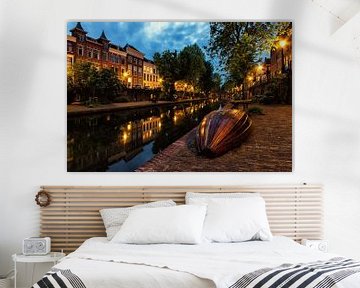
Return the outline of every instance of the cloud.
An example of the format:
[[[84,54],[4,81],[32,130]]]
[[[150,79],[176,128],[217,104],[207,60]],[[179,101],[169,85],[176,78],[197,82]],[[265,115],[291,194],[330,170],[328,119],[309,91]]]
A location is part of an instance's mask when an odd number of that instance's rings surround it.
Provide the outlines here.
[[[143,31],[145,35],[148,39],[154,39],[154,37],[156,37],[162,34],[171,24],[170,22],[148,22],[144,25],[144,29]]]
[[[106,35],[112,43],[123,46],[127,43],[131,44],[141,51],[146,54],[146,57],[151,58],[155,52],[161,52],[165,50],[180,50],[187,45],[196,43],[201,47],[207,44],[209,37],[209,22],[82,22],[84,29],[88,31],[88,36],[96,38],[98,37],[103,29]],[[68,31],[76,25],[76,22],[70,22],[68,25]]]

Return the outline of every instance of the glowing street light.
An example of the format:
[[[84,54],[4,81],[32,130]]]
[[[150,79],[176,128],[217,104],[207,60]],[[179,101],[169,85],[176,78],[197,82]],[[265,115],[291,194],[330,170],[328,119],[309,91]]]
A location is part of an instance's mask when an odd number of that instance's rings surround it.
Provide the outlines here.
[[[282,65],[282,73],[286,72],[285,71],[285,64],[284,49],[288,44],[287,40],[286,39],[282,39],[280,40],[279,41],[279,45],[281,48]]]
[[[283,48],[287,45],[287,41],[284,39],[283,39],[279,41],[279,44],[281,48]]]

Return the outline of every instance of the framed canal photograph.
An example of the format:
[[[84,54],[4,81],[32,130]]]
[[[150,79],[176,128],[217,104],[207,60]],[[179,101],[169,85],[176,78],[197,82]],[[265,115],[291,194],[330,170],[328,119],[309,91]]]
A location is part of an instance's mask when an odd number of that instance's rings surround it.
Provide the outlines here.
[[[92,22],[67,22],[67,172],[275,172],[292,172],[292,22]]]

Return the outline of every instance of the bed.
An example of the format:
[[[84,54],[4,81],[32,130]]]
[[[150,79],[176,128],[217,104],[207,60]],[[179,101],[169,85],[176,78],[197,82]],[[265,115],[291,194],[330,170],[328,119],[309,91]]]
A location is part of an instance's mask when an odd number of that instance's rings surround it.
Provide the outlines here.
[[[59,230],[63,233],[54,243],[53,250],[61,246],[67,251],[74,250],[32,287],[122,287],[156,288],[169,287],[215,287],[220,288],[251,287],[258,288],[273,287],[314,287],[318,288],[333,287],[360,287],[360,262],[311,249],[297,243],[300,239],[307,238],[314,239],[321,238],[322,206],[321,186],[293,185],[284,187],[182,187],[162,189],[158,187],[134,188],[141,192],[129,192],[129,188],[89,187],[43,187],[52,197],[52,204],[41,211],[42,232],[52,230],[52,237]],[[267,212],[274,237],[269,241],[261,241],[255,240],[236,243],[201,243],[196,245],[174,244],[163,244],[141,245],[113,243],[105,237],[90,237],[79,246],[73,235],[81,235],[80,228],[84,231],[97,231],[93,221],[97,221],[96,217],[86,214],[102,207],[129,207],[129,199],[145,203],[153,200],[172,199],[179,203],[184,203],[185,191],[234,193],[238,192],[260,192],[267,204]],[[74,213],[85,213],[87,220],[79,228],[79,215],[74,221]],[[58,217],[59,211],[63,213],[61,217],[68,217],[68,221],[56,218],[50,222],[49,217]],[[102,197],[100,203],[95,201],[96,197]],[[106,205],[115,199],[119,202]],[[92,232],[84,232],[85,237]],[[104,226],[101,233],[105,236]],[[75,211],[74,207],[83,209]]]

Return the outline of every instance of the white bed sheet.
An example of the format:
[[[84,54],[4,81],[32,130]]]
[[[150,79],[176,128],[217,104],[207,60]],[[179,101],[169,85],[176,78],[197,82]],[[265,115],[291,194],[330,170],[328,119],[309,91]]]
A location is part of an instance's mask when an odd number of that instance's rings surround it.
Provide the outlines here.
[[[169,244],[147,245],[114,244],[109,242],[104,238],[92,238],[88,240],[80,247],[61,261],[56,267],[60,269],[69,269],[81,278],[87,288],[98,287],[120,287],[124,288],[137,287],[143,288],[184,287],[209,288],[216,287],[223,288],[231,286],[236,280],[245,274],[266,267],[275,267],[285,263],[304,263],[328,259],[338,256],[309,249],[285,237],[274,237],[273,241],[255,241],[239,243],[206,243],[198,245],[173,245]],[[341,281],[336,287],[344,287],[355,288],[360,287],[360,272]]]

